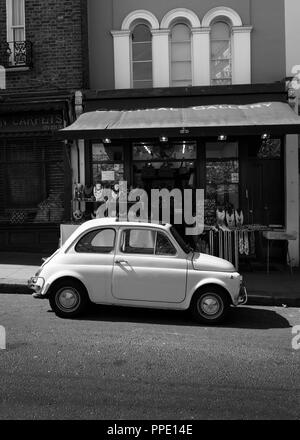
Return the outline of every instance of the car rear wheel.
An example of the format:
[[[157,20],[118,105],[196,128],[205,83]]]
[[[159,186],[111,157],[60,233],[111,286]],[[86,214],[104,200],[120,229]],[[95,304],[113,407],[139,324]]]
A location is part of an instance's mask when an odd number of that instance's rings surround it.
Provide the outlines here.
[[[64,318],[74,318],[80,316],[85,310],[88,304],[88,297],[86,292],[84,288],[80,283],[75,280],[63,280],[56,284],[52,290],[51,294],[49,298],[50,306],[57,316]]]
[[[229,301],[226,294],[223,290],[216,287],[208,287],[195,295],[192,301],[191,308],[192,313],[195,319],[200,322],[213,325],[214,324],[222,322],[225,318],[228,312],[229,308]]]

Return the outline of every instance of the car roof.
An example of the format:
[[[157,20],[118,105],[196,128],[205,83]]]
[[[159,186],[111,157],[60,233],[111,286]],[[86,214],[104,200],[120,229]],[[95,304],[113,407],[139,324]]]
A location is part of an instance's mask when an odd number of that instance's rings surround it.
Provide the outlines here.
[[[158,227],[164,229],[168,228],[172,225],[170,225],[166,223],[148,222],[140,221],[131,221],[121,220],[117,218],[112,218],[108,217],[106,218],[102,218],[91,220],[88,221],[82,224],[84,230],[85,229],[89,229],[93,227],[102,226],[132,226],[153,227]]]

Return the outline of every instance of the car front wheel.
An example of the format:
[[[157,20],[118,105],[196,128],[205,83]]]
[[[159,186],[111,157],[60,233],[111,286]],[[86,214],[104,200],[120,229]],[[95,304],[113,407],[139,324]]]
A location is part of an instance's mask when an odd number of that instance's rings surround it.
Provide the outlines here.
[[[212,287],[201,291],[195,295],[192,301],[191,308],[192,313],[195,319],[200,322],[213,325],[214,324],[222,322],[225,318],[228,312],[229,308],[229,303],[228,299],[226,295],[222,290],[216,287]]]
[[[49,298],[50,305],[52,309],[56,315],[62,318],[74,318],[80,316],[85,310],[88,304],[88,298],[87,294],[85,290],[81,284],[75,280],[63,280],[56,284],[52,290],[51,294]]]

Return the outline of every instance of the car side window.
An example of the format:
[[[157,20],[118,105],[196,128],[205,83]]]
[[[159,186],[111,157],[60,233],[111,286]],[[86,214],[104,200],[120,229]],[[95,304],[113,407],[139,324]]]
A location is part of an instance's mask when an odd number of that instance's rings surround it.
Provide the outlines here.
[[[114,229],[102,229],[100,230],[95,230],[88,233],[81,238],[75,248],[76,253],[98,253],[105,254],[110,253],[114,250],[116,233]]]
[[[121,245],[121,252],[131,254],[141,254],[154,255],[156,236],[156,232],[152,230],[144,229],[128,229],[122,232]]]
[[[156,245],[156,249],[155,253],[156,255],[165,256],[173,256],[177,254],[176,248],[174,246],[170,241],[166,235],[164,233],[158,232],[157,235]]]

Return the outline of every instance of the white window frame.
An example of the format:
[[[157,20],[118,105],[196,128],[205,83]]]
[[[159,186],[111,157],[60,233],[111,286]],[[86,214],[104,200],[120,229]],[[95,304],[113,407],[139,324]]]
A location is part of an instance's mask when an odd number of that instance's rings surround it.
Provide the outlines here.
[[[230,79],[230,84],[228,85],[232,85],[233,81],[233,52],[232,31],[232,27],[230,22],[223,18],[216,18],[212,24],[211,23],[211,28],[217,23],[222,23],[226,24],[229,28],[231,35],[229,39],[230,52],[230,56],[229,60],[230,64]],[[212,78],[211,68],[212,64],[212,61],[216,61],[212,59],[211,42],[214,41],[224,41],[222,40],[212,40],[211,35],[210,37],[210,82],[212,86],[217,85],[212,82],[217,79],[216,78]],[[222,78],[222,80],[226,80],[226,78]]]
[[[173,28],[177,25],[181,24],[186,26],[189,28],[190,36],[189,42],[190,46],[190,62],[189,60],[191,71],[191,85],[193,85],[193,57],[192,44],[192,40],[193,36],[191,27],[189,22],[184,21],[179,19],[172,23],[172,24],[170,28],[170,31],[169,36],[170,34],[169,43],[169,55],[170,71],[169,86],[172,87],[181,87],[178,85],[174,86],[173,84],[172,73],[172,68],[174,63],[175,63],[172,59],[172,34]],[[187,86],[182,86],[185,87],[189,87]],[[189,41],[185,41],[186,43]]]
[[[13,37],[14,33],[14,29],[24,29],[24,42],[26,39],[26,27],[25,6],[25,0],[22,1],[23,7],[24,24],[23,25],[13,26],[12,21],[12,8],[13,0],[6,0],[6,5],[7,25],[7,42],[14,42],[14,38]]]
[[[152,77],[151,79],[152,83],[152,87],[150,88],[153,88],[153,45],[151,28],[148,22],[141,21],[139,20],[138,22],[134,23],[130,32],[130,69],[131,77],[130,82],[132,90],[134,88],[133,69],[133,65],[134,63],[138,63],[137,61],[133,62],[133,40],[132,38],[134,30],[138,25],[144,25],[148,27],[151,36],[150,45],[151,43],[152,53],[152,59],[147,61],[149,62],[151,61],[152,67]],[[141,82],[145,82],[147,80],[141,80]],[[141,63],[146,62],[146,61],[141,61]]]
[[[228,24],[231,25],[231,32],[232,34],[231,41],[232,53],[231,51],[232,69],[232,84],[251,84],[251,38],[252,26],[244,26],[241,18],[237,12],[228,7],[217,7],[208,11],[205,15],[202,21],[202,27],[210,32],[211,24],[218,21],[224,21],[224,18],[228,20]],[[210,48],[210,37],[209,40],[209,54],[211,53]],[[209,71],[210,73],[210,55],[209,57]],[[211,76],[209,72],[209,82],[210,85]]]
[[[168,32],[167,39],[171,31],[171,29],[174,24],[182,22],[190,27],[191,35],[191,58],[192,80],[192,86],[199,85],[201,84],[201,68],[199,55],[197,52],[200,46],[200,45],[197,43],[201,41],[201,35],[198,33],[201,28],[201,23],[197,15],[192,11],[186,8],[176,8],[166,13],[161,22],[160,28],[162,32]],[[169,80],[167,86],[164,82],[164,77],[158,78],[159,85],[160,87],[165,86],[172,87],[171,78],[171,62],[170,45],[168,41],[168,51],[169,51],[167,59],[169,72],[168,73]],[[155,56],[158,58],[158,55]]]
[[[135,10],[126,16],[122,23],[121,30],[111,31],[113,37],[114,51],[114,65],[115,87],[117,89],[128,89],[132,87],[131,77],[132,79],[131,62],[132,57],[131,54],[131,30],[133,25],[139,21],[147,22],[152,33],[154,31],[159,29],[159,23],[154,14],[146,10]],[[155,86],[155,77],[154,54],[154,42],[152,38],[152,54],[153,86]]]
[[[194,12],[185,8],[178,8],[167,12],[160,23],[152,12],[145,10],[136,10],[127,15],[122,23],[121,30],[111,31],[113,37],[114,49],[115,89],[121,89],[132,88],[132,62],[130,38],[132,26],[140,20],[148,23],[152,34],[152,75],[153,87],[171,87],[171,62],[169,37],[173,23],[181,21],[189,24],[191,31],[192,86],[211,86],[211,80],[210,68],[211,62],[210,40],[211,24],[216,21],[225,19],[231,27],[231,52],[232,84],[251,84],[251,36],[252,26],[244,26],[238,13],[230,8],[222,6],[211,9],[205,15],[202,22]]]

